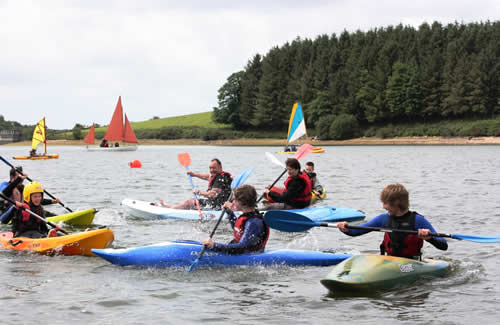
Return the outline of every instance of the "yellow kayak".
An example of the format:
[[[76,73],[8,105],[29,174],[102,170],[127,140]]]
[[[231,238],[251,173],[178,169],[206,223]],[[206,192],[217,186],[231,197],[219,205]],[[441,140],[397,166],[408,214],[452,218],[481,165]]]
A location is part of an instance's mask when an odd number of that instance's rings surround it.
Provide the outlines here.
[[[318,197],[313,191],[312,193],[311,204],[315,204],[317,201],[322,200],[326,197],[326,189],[325,187],[321,185],[321,186],[323,189],[322,193]]]
[[[13,159],[20,160],[40,160],[53,159],[57,159],[59,158],[59,154],[46,154],[48,155],[32,156],[14,156]]]
[[[62,236],[46,238],[37,238],[37,239],[22,237],[13,237],[13,232],[0,233],[0,249],[7,249],[19,251],[29,251],[42,254],[53,255],[57,254],[66,255],[78,255],[93,256],[91,249],[95,248],[100,249],[109,247],[115,238],[112,229],[105,228]]]
[[[92,223],[97,209],[92,208],[84,210],[77,211],[70,213],[46,218],[46,220],[54,223],[63,222],[67,224],[75,225],[80,226],[88,225]]]

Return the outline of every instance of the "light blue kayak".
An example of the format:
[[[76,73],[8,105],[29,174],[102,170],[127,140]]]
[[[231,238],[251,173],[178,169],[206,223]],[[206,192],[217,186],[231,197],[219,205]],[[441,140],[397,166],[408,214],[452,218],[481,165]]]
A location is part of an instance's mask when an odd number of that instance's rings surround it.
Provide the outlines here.
[[[203,246],[200,242],[186,241],[170,241],[153,245],[123,249],[93,249],[92,252],[96,255],[108,261],[113,264],[124,266],[131,265],[146,267],[188,267],[195,261]],[[328,266],[335,265],[352,256],[348,254],[338,254],[316,251],[285,249],[266,250],[264,253],[248,253],[237,255],[228,254],[207,249],[202,259],[199,260],[198,267],[209,267],[238,266],[249,265],[256,266],[260,265],[265,266],[283,265],[292,266]]]
[[[121,204],[129,215],[140,218],[155,219],[176,219],[199,220],[217,220],[221,213],[220,210],[202,211],[201,219],[197,210],[190,210],[174,209],[156,206],[149,202],[131,199],[124,199]],[[366,217],[363,212],[353,209],[340,207],[326,206],[320,206],[316,207],[311,207],[303,209],[285,210],[292,212],[301,214],[309,218],[314,221],[321,222],[331,222],[346,221],[350,222],[362,220]],[[240,213],[234,212],[238,215]]]

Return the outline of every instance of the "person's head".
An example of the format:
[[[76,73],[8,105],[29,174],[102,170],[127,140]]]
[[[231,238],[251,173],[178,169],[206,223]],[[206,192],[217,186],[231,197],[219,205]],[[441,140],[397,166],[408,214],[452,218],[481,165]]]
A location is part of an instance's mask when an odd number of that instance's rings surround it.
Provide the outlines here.
[[[306,173],[310,174],[314,172],[314,163],[310,161],[305,164],[305,169]]]
[[[234,189],[233,193],[234,197],[233,206],[235,206],[236,210],[254,209],[256,205],[257,195],[256,191],[254,187],[250,185],[242,185]]]
[[[209,166],[210,174],[213,175],[211,176],[216,175],[222,172],[222,165],[219,159],[215,158],[211,160]]]
[[[404,213],[409,210],[409,194],[406,188],[402,184],[396,183],[385,186],[380,195],[380,199],[383,204],[383,208],[387,210],[389,214],[394,216],[399,214]]]
[[[18,202],[22,202],[23,199],[21,193],[18,188],[14,188],[12,192],[12,198],[13,200]]]
[[[43,198],[43,192],[44,192],[43,188],[39,182],[29,182],[24,188],[23,194],[24,198],[24,199],[27,203],[31,203],[36,206],[40,205]]]
[[[293,158],[288,158],[285,163],[288,174],[290,177],[294,177],[298,175],[300,171],[301,168],[300,163],[297,159]]]
[[[18,169],[21,172],[23,172],[22,166],[18,166],[16,167],[11,169],[10,172],[10,179],[11,181],[15,179],[19,174]]]

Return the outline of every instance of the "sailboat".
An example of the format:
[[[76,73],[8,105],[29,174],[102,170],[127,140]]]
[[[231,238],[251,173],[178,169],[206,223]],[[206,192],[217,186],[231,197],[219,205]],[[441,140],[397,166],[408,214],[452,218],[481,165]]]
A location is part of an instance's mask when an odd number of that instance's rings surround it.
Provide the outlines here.
[[[32,149],[30,152],[29,156],[14,156],[13,159],[24,160],[36,160],[55,159],[59,159],[59,154],[47,154],[47,141],[46,134],[47,129],[45,121],[45,117],[39,121],[35,127],[32,138]],[[44,154],[37,154],[36,151],[37,148],[40,143],[44,143]]]
[[[121,97],[120,95],[110,123],[105,135],[100,145],[101,146],[87,146],[87,151],[133,151],[137,150],[137,145],[138,141],[132,129],[126,114],[125,115],[125,124],[123,121],[123,109],[121,101]],[[88,144],[94,144],[95,140],[95,125],[93,124],[86,137],[84,138],[84,142]],[[126,143],[131,143],[134,145],[129,145],[123,146],[119,145],[119,142]]]
[[[293,149],[295,146],[293,142],[298,139],[305,135],[306,137],[306,143],[308,143],[308,139],[306,129],[305,121],[302,109],[300,102],[296,102],[293,106],[291,115],[290,117],[288,133],[286,144],[286,149]],[[311,153],[324,153],[325,151],[320,147],[314,147]],[[295,153],[295,150],[287,150],[277,153]]]

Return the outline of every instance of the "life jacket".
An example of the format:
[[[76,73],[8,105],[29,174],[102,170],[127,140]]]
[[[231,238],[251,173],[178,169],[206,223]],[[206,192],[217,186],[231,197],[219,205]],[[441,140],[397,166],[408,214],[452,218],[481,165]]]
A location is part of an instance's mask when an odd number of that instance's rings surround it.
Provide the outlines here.
[[[384,239],[380,246],[381,253],[383,256],[386,252],[387,255],[412,258],[421,257],[421,249],[423,246],[423,240],[414,234],[407,234],[399,232],[391,232],[389,233],[385,232]],[[403,216],[397,217],[389,216],[386,228],[391,229],[412,230],[416,230],[415,227],[416,212],[409,212]]]
[[[307,174],[303,172],[298,172],[300,173],[296,176],[301,179],[302,179],[305,184],[305,188],[304,189],[297,197],[291,199],[293,200],[290,201],[299,202],[310,202],[310,201],[312,197],[311,190],[312,192],[312,182],[308,175]],[[288,177],[284,184],[285,187],[285,191],[287,191],[289,182],[293,179],[292,177]]]
[[[34,230],[39,232],[43,234],[48,234],[48,229],[45,223],[39,219],[33,216],[23,209],[20,215],[19,213],[13,221],[13,227],[14,237],[18,236],[18,235],[27,231]],[[43,208],[40,207],[37,209],[33,206],[28,205],[25,201],[22,206],[26,209],[28,209],[41,216],[43,216]],[[34,210],[40,210],[42,211],[41,215],[39,212]]]
[[[244,233],[245,224],[249,219],[254,218],[258,218],[264,221],[263,215],[256,211],[248,212],[243,214],[239,216],[234,225],[233,231],[234,237],[234,242],[240,242],[241,239]],[[245,251],[246,253],[249,252],[263,251],[265,247],[269,237],[270,231],[268,226],[264,222],[264,231],[261,235],[258,245],[253,247],[248,247]]]
[[[230,195],[231,195],[231,187],[230,187],[233,179],[230,173],[228,172],[224,172],[224,171],[219,174],[217,174],[214,176],[210,177],[208,186],[208,190],[211,190],[214,182],[217,178],[221,179],[221,182],[225,184],[226,185],[218,195],[212,200],[213,202],[212,206],[219,206],[221,205],[228,200]]]

